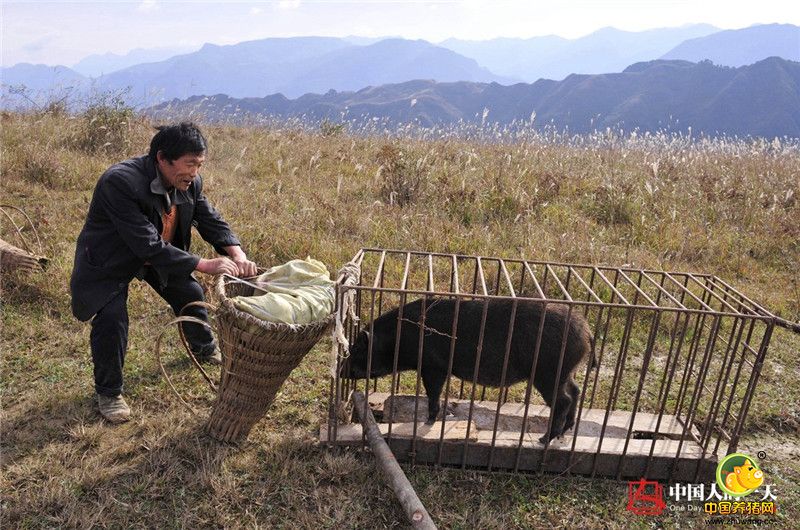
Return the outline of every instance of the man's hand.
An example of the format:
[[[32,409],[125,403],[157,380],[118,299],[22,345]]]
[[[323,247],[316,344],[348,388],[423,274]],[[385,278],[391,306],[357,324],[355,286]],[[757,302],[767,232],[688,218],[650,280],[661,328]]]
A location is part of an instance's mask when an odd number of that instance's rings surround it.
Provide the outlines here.
[[[238,276],[243,277],[249,277],[257,275],[257,268],[256,264],[248,259],[245,253],[240,246],[231,246],[225,247],[225,250],[228,254],[230,258],[238,267]]]
[[[234,261],[226,257],[218,257],[220,258],[209,259],[201,258],[196,268],[197,271],[209,274],[216,275],[221,274],[238,275],[239,268]]]

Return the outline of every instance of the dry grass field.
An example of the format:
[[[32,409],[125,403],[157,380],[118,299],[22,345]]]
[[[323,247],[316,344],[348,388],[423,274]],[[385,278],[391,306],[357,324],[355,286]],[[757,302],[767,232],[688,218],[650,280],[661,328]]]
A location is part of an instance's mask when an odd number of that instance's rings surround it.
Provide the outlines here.
[[[800,320],[800,146],[797,142],[707,141],[660,135],[619,136],[611,133],[572,139],[542,133],[468,141],[449,134],[427,139],[383,135],[359,136],[329,126],[316,130],[282,127],[206,126],[210,149],[204,171],[207,195],[239,234],[251,258],[266,266],[309,255],[337,270],[362,246],[370,246],[706,272],[716,274],[787,320]],[[1,203],[23,207],[35,221],[51,264],[46,274],[2,276],[2,479],[2,527],[7,528],[101,527],[118,528],[378,528],[407,526],[403,513],[380,477],[371,454],[355,451],[331,452],[317,443],[318,429],[326,414],[328,340],[321,341],[288,380],[269,413],[241,448],[218,446],[199,433],[202,420],[182,408],[160,375],[153,349],[155,336],[171,315],[168,307],[145,284],[132,283],[130,302],[131,328],[125,378],[134,420],[117,428],[104,423],[94,408],[87,325],[70,316],[68,283],[74,248],[97,178],[110,163],[145,152],[153,131],[150,122],[111,105],[72,117],[57,111],[2,115]],[[405,466],[409,478],[440,528],[678,528],[706,526],[707,516],[667,513],[659,517],[636,516],[626,511],[627,483],[565,476],[499,474]],[[800,514],[800,336],[778,329],[773,340],[740,445],[742,452],[766,452],[763,468],[778,497],[779,516],[764,519],[773,528],[795,528]],[[184,395],[205,415],[213,398],[182,354],[174,331],[167,346],[168,368]],[[14,231],[4,219],[0,238],[14,242]],[[197,237],[193,250],[207,257],[212,250]]]

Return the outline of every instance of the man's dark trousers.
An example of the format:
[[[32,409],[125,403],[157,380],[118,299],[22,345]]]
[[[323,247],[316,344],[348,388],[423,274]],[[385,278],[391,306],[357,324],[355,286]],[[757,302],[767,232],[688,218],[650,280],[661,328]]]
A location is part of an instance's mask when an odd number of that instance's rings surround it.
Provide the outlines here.
[[[122,373],[127,345],[129,321],[127,307],[128,288],[126,285],[120,293],[109,301],[92,319],[90,338],[95,380],[95,390],[100,395],[113,397],[121,394],[123,387],[123,377]],[[167,285],[162,289],[156,275],[150,267],[146,267],[144,279],[165,300],[169,303],[177,316],[187,303],[204,300],[202,287],[191,275],[169,276]],[[202,357],[212,354],[216,346],[209,329],[198,324],[181,324],[194,355]],[[194,306],[187,309],[183,314],[207,321],[207,313],[205,308]]]

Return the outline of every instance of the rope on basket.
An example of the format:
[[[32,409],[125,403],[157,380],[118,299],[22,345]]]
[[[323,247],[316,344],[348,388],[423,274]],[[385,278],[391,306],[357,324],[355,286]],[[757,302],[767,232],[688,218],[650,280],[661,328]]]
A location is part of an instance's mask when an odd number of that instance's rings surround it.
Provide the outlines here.
[[[337,308],[334,325],[332,345],[330,360],[330,372],[332,377],[336,378],[336,368],[339,360],[346,358],[349,353],[349,342],[345,334],[344,323],[345,316],[349,316],[352,321],[356,318],[354,307],[355,290],[348,288],[358,284],[361,272],[359,264],[352,261],[345,264],[339,271],[339,277],[341,280],[339,288],[342,289],[342,294],[339,307]],[[339,357],[339,347],[341,346],[343,354]]]

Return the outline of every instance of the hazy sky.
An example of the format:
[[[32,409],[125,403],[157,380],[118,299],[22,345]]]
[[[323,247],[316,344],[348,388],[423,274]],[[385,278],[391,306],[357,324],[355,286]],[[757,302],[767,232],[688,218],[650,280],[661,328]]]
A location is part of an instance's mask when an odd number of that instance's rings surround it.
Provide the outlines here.
[[[72,65],[87,55],[110,52],[123,54],[135,48],[147,48],[199,46],[205,43],[230,44],[253,39],[307,35],[332,36],[398,36],[438,41],[451,37],[467,39],[486,39],[496,37],[529,37],[552,34],[574,39],[607,25],[631,31],[704,22],[725,29],[741,28],[758,23],[789,23],[800,25],[800,11],[797,1],[757,0],[671,0],[620,0],[616,1],[560,0],[537,1],[513,0],[449,0],[427,1],[405,0],[291,0],[222,2],[149,0],[127,1],[0,1],[2,28],[0,59],[3,67],[22,62]]]

